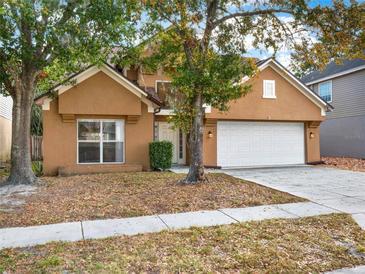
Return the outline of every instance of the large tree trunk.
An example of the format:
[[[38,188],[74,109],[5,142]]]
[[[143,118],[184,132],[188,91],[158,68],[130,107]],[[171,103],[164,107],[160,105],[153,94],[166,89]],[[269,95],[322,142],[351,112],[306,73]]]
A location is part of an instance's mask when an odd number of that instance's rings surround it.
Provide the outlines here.
[[[194,106],[195,112],[196,112],[194,117],[192,126],[190,132],[189,144],[190,150],[190,165],[189,172],[185,180],[185,183],[195,183],[202,182],[204,179],[203,151],[203,127],[204,109],[202,106],[202,99],[201,94],[198,94],[195,99]]]
[[[19,84],[15,90],[13,97],[12,133],[11,164],[10,175],[6,182],[8,184],[31,184],[36,181],[36,177],[32,171],[32,167],[30,151],[30,123],[31,109],[33,101],[34,87],[32,80],[28,77]]]

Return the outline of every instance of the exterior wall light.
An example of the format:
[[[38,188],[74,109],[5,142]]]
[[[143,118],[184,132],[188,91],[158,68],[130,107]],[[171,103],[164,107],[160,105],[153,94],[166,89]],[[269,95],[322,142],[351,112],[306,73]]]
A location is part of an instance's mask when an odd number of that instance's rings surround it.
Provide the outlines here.
[[[208,138],[212,138],[213,136],[213,134],[210,130],[208,133]]]
[[[310,139],[313,139],[315,136],[316,135],[312,132],[311,131],[309,135]]]

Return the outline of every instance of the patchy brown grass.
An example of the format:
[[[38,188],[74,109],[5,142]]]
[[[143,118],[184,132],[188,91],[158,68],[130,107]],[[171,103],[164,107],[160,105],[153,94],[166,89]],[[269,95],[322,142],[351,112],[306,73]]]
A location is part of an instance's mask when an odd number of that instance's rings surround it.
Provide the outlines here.
[[[356,171],[360,171],[365,172],[365,160],[363,159],[354,158],[338,157],[322,157],[322,161],[324,162],[324,166],[342,169]]]
[[[115,218],[178,212],[214,209],[232,207],[241,207],[305,201],[297,197],[223,174],[209,174],[209,182],[196,185],[183,185],[176,183],[185,176],[172,173],[141,172],[139,173],[129,173],[84,175],[68,177],[44,177],[42,185],[38,188],[38,192],[26,198],[25,204],[9,212],[0,212],[0,227],[33,225],[92,219]]]
[[[55,243],[29,248],[0,250],[0,271],[6,271],[20,273],[66,272],[77,273],[122,273],[129,272],[138,273],[142,272],[157,273],[210,273],[214,272],[237,273],[314,273],[365,264],[365,233],[357,226],[349,215],[338,214],[289,220],[281,219],[257,222],[252,222],[207,228],[195,228],[171,232],[167,231],[159,233],[140,235],[129,237],[116,237],[103,240],[82,241],[74,243]]]

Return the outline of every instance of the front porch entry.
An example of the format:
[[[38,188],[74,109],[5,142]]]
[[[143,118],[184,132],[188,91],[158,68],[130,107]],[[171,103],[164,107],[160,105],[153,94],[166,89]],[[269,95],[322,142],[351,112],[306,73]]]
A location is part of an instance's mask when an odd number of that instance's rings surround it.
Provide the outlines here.
[[[186,164],[186,137],[182,130],[178,129],[173,129],[171,124],[167,122],[157,122],[157,140],[162,141],[164,140],[169,141],[173,144],[173,154],[172,163],[175,164],[179,164],[183,165]]]

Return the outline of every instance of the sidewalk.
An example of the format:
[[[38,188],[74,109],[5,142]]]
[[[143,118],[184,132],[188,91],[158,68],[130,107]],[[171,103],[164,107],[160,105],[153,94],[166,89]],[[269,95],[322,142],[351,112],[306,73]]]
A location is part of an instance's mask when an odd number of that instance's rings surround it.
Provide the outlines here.
[[[359,266],[351,268],[345,268],[336,270],[329,272],[324,273],[326,274],[361,274],[365,273],[365,266]]]
[[[175,229],[188,228],[194,226],[204,227],[205,226],[212,226],[242,222],[263,220],[277,218],[295,218],[322,215],[322,214],[339,213],[337,210],[311,202],[303,202],[301,203],[296,203],[239,208],[231,208],[207,211],[200,211],[172,214],[165,214],[130,218],[99,220],[75,222],[26,227],[5,228],[0,230],[0,249],[7,248],[30,246],[55,241],[77,241],[87,239],[97,239],[123,235],[136,235],[136,234],[157,232],[168,229]]]

